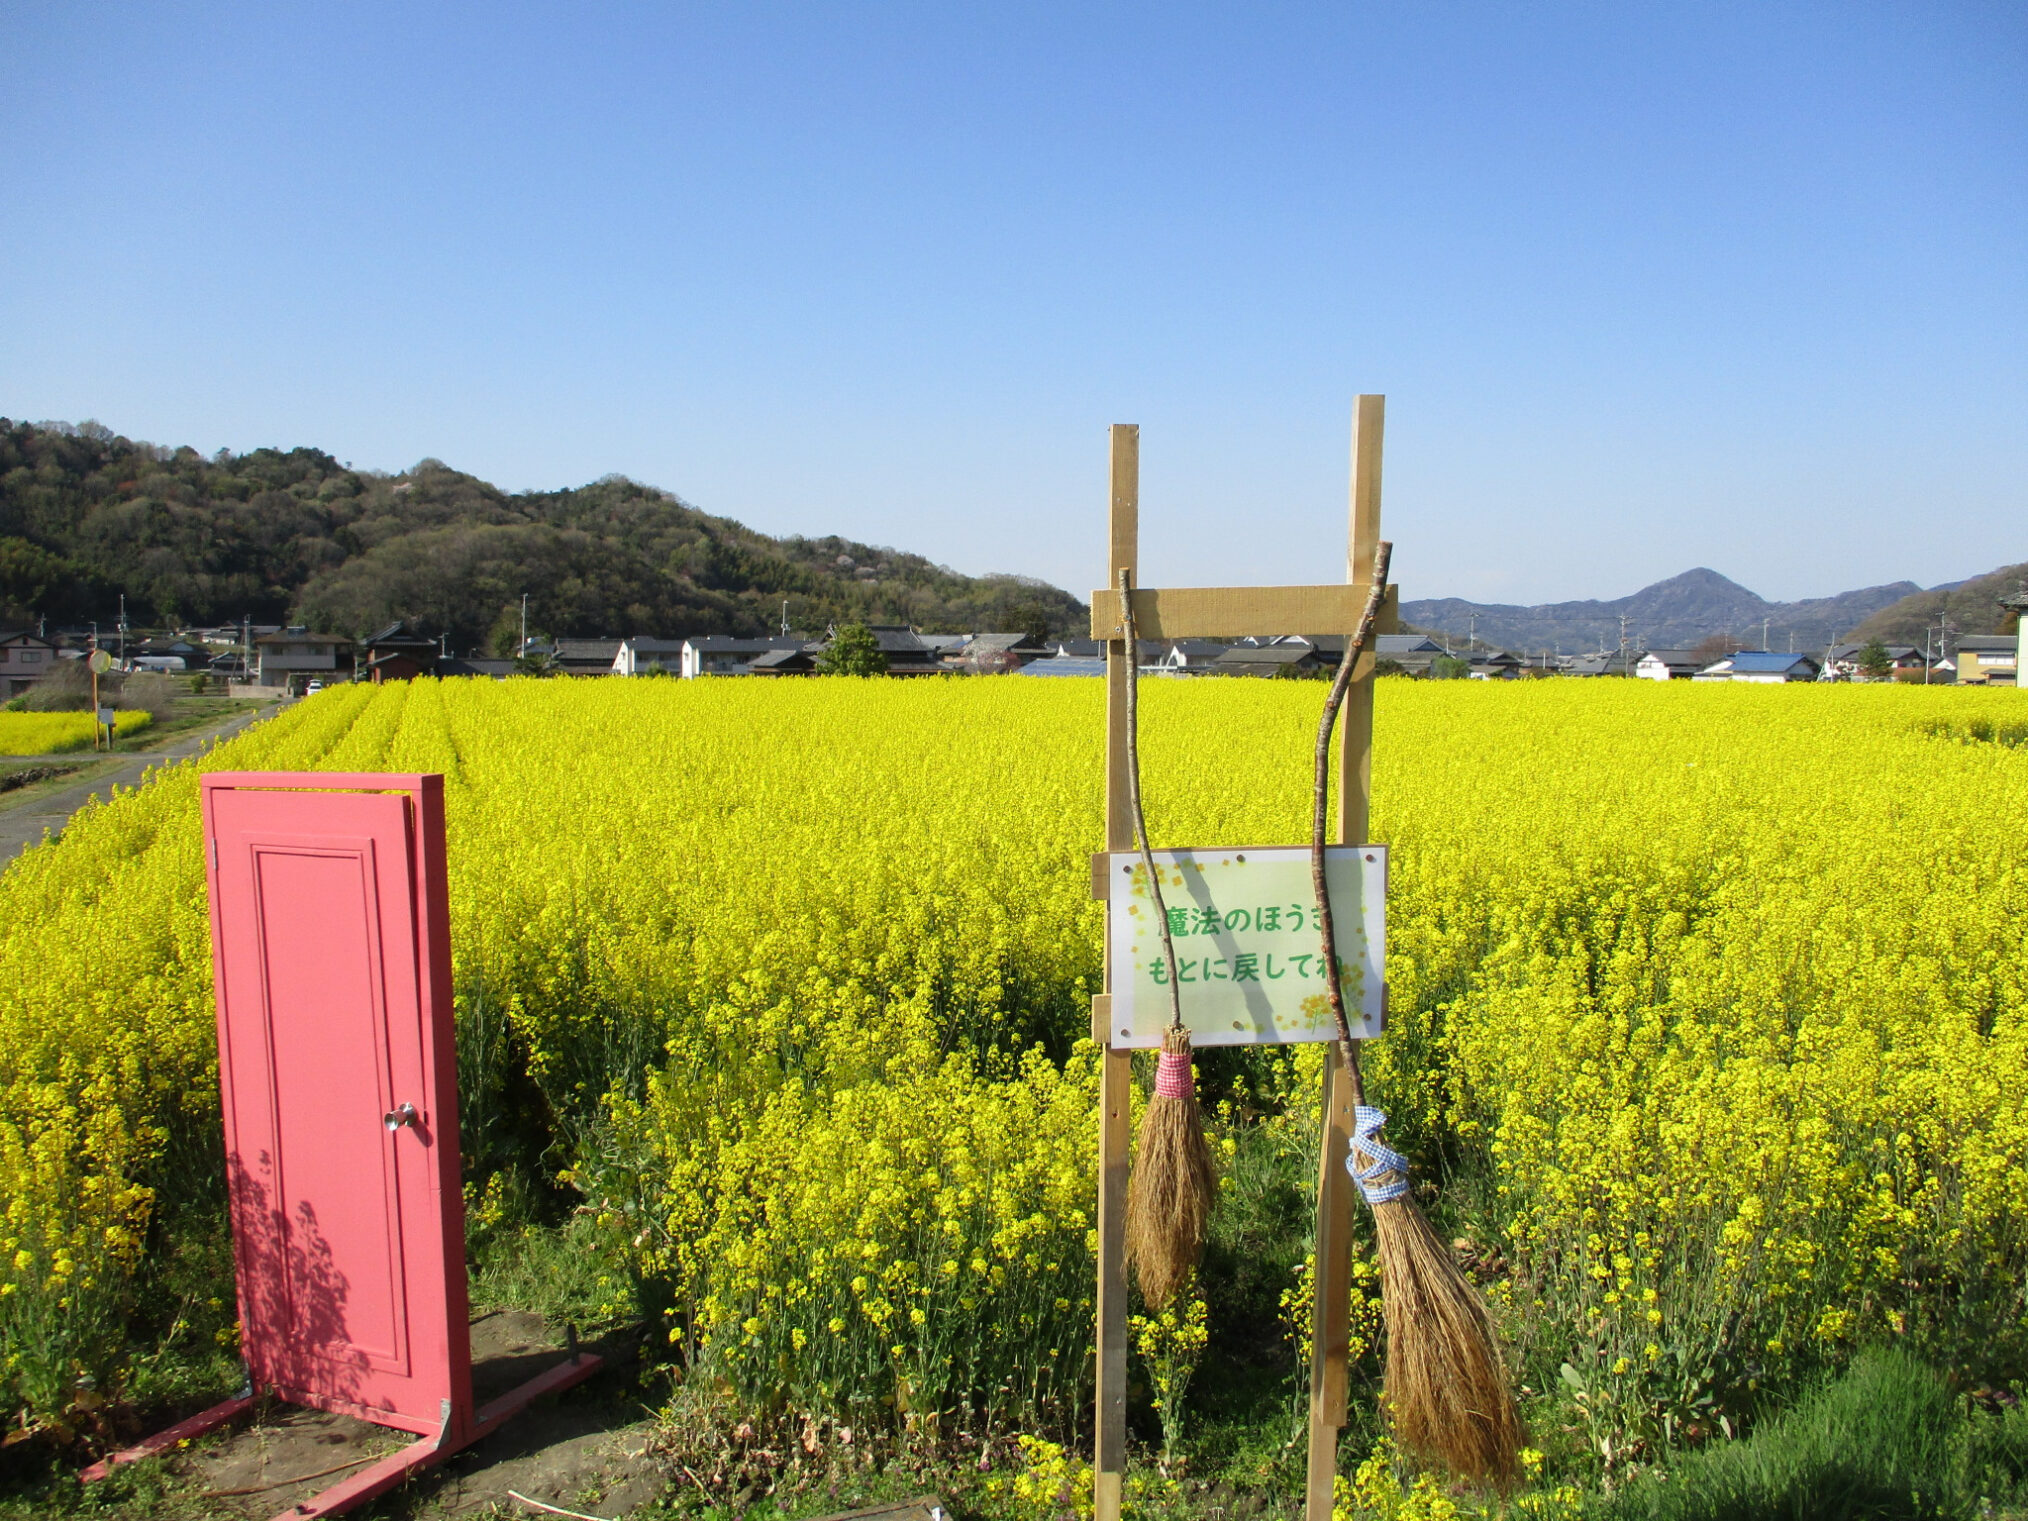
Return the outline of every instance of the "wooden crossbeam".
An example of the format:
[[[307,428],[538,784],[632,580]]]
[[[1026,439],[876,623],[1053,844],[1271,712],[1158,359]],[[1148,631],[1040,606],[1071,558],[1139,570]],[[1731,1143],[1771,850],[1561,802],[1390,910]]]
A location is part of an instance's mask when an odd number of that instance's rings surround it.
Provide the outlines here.
[[[1352,634],[1364,607],[1368,589],[1363,581],[1345,584],[1305,586],[1204,588],[1139,588],[1133,597],[1138,636],[1145,640],[1309,634]],[[1099,589],[1091,594],[1091,638],[1114,641],[1125,636],[1118,589]],[[1379,626],[1390,629],[1397,588],[1388,587]]]

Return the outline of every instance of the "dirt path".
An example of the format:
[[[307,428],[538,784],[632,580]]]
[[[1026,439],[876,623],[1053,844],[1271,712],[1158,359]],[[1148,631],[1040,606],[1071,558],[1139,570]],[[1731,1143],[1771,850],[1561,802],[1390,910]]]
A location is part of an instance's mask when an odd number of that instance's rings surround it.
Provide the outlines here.
[[[667,1487],[667,1476],[646,1451],[650,1423],[632,1381],[636,1366],[634,1339],[622,1333],[585,1346],[607,1357],[608,1368],[580,1387],[536,1402],[488,1437],[414,1479],[382,1507],[410,1517],[455,1518],[522,1510],[511,1494],[604,1517],[623,1516],[654,1501]],[[338,1482],[348,1471],[408,1443],[410,1437],[349,1417],[276,1404],[217,1444],[196,1451],[180,1465],[227,1517],[268,1518]],[[472,1326],[474,1402],[482,1404],[553,1365],[565,1352],[564,1340],[533,1313],[506,1311],[480,1317]]]
[[[0,866],[43,840],[45,833],[58,836],[71,816],[94,796],[110,799],[114,786],[136,786],[150,768],[197,755],[212,744],[234,734],[270,711],[266,706],[235,715],[222,723],[182,736],[161,749],[129,755],[83,782],[64,787],[0,812]],[[53,763],[69,763],[71,756],[35,758]]]

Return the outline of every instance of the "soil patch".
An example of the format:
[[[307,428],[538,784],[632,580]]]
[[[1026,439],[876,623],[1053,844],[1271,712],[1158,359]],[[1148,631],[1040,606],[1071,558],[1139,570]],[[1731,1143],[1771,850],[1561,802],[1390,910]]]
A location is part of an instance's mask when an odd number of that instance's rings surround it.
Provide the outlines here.
[[[583,1345],[607,1358],[607,1366],[578,1388],[539,1400],[491,1435],[420,1475],[379,1505],[386,1512],[417,1517],[466,1517],[504,1509],[540,1514],[516,1503],[510,1491],[550,1505],[619,1518],[659,1497],[667,1483],[658,1466],[644,1456],[650,1423],[633,1394],[637,1338],[622,1331]],[[220,1442],[189,1455],[180,1466],[214,1500],[222,1516],[273,1517],[414,1440],[413,1436],[344,1416],[273,1403]],[[531,1313],[507,1311],[479,1317],[472,1326],[475,1404],[481,1405],[550,1367],[567,1351],[567,1339]]]

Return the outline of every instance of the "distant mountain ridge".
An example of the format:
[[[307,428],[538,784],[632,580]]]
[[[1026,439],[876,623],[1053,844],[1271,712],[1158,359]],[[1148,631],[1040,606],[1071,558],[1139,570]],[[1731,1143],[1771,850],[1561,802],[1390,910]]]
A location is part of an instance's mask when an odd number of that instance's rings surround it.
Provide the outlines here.
[[[1848,634],[1870,616],[1924,591],[1916,582],[1904,581],[1794,602],[1771,602],[1711,569],[1700,566],[1617,599],[1571,601],[1530,606],[1478,603],[1459,598],[1405,600],[1400,616],[1415,627],[1462,637],[1474,632],[1480,641],[1520,651],[1556,650],[1566,653],[1617,648],[1624,616],[1626,641],[1636,647],[1689,647],[1714,634],[1729,634],[1759,648],[1764,637],[1772,648],[1818,649]]]

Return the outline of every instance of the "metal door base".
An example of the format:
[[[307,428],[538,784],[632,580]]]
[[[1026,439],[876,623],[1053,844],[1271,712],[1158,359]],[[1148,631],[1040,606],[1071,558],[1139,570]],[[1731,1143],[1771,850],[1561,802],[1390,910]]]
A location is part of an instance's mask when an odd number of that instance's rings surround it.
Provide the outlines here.
[[[441,1432],[413,1443],[280,1514],[273,1521],[304,1521],[308,1518],[336,1516],[395,1487],[410,1475],[426,1470],[492,1432],[537,1399],[580,1383],[602,1366],[603,1358],[593,1353],[578,1353],[479,1409],[476,1415],[461,1420],[455,1411]],[[114,1467],[158,1455],[236,1418],[254,1405],[254,1396],[244,1394],[214,1406],[135,1445],[111,1455],[83,1471],[79,1479],[86,1485],[106,1477]]]

